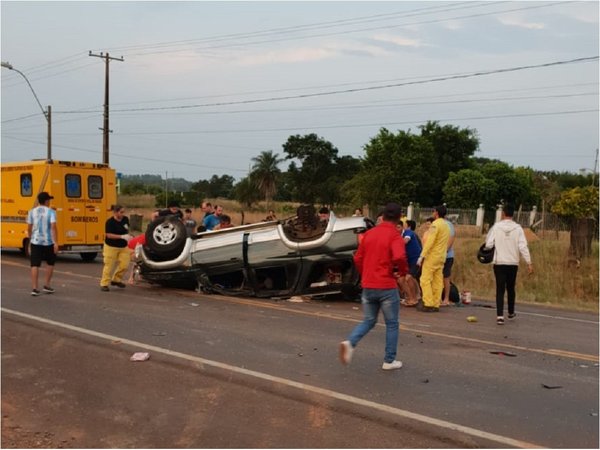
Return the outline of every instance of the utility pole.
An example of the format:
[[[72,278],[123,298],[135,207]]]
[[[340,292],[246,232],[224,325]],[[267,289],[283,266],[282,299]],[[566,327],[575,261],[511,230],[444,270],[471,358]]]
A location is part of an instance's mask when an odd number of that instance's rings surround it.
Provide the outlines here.
[[[105,60],[105,84],[104,107],[103,134],[103,163],[107,165],[109,164],[109,131],[110,133],[109,124],[109,63],[111,60],[124,61],[123,57],[120,58],[110,57],[108,53],[93,54],[90,50],[89,52],[89,56],[99,57]]]
[[[598,160],[599,154],[599,150],[597,147],[596,152],[596,154],[593,171],[592,180],[592,188],[595,184],[595,180],[596,172],[598,168]]]

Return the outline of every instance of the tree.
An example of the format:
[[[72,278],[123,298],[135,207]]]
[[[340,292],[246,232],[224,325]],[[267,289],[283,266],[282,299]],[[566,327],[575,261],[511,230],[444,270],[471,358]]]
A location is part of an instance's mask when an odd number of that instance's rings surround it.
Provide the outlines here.
[[[517,171],[508,164],[503,162],[491,162],[482,166],[481,171],[485,178],[496,182],[497,190],[490,206],[486,202],[486,207],[494,206],[503,201],[512,203],[517,206],[524,204],[529,205],[531,194],[533,187],[533,182],[528,173]]]
[[[302,164],[299,168],[293,161],[288,169],[289,180],[291,184],[291,190],[294,200],[309,203],[321,202],[327,204],[331,194],[331,187],[330,178],[335,175],[336,161],[338,150],[333,144],[314,134],[310,134],[303,136],[297,135],[289,137],[283,148],[287,159],[291,160],[296,159]]]
[[[496,193],[498,189],[496,182],[485,177],[480,171],[472,169],[464,169],[454,173],[450,173],[443,188],[444,200],[454,208],[460,208],[471,209],[478,208],[479,204],[483,204],[489,209],[494,207],[496,203]]]
[[[269,205],[277,190],[277,181],[282,171],[277,167],[285,159],[280,159],[278,154],[275,154],[271,151],[264,151],[258,156],[251,159],[255,163],[252,167],[252,178],[256,184],[257,187],[264,197],[266,202],[267,209],[269,209]]]
[[[249,176],[244,178],[238,183],[234,186],[233,191],[233,198],[248,208],[252,208],[252,205],[257,202],[260,198],[259,193],[256,188],[256,182]]]
[[[553,212],[568,218],[571,222],[571,226],[570,247],[569,252],[577,258],[581,258],[585,256],[590,256],[591,252],[591,242],[594,235],[597,230],[599,209],[598,203],[599,195],[599,191],[597,187],[589,186],[584,188],[578,187],[563,192],[559,200],[552,209]]]
[[[462,169],[471,168],[472,164],[470,159],[479,148],[479,140],[475,130],[448,125],[441,126],[437,121],[429,121],[424,125],[420,126],[421,136],[429,141],[433,147],[435,158],[432,160],[428,170],[428,176],[432,177],[434,182],[432,195],[433,199],[433,204],[440,204],[442,201],[442,188],[450,173],[458,171]]]
[[[435,181],[431,174],[434,158],[434,150],[432,144],[425,138],[403,131],[394,134],[382,127],[377,135],[364,147],[365,155],[358,173],[354,178],[344,185],[344,196],[346,200],[351,199],[354,204],[362,204],[366,203],[374,207],[381,205],[389,201],[393,201],[406,205],[411,201],[421,202],[425,204],[432,204],[433,198],[432,194]]]

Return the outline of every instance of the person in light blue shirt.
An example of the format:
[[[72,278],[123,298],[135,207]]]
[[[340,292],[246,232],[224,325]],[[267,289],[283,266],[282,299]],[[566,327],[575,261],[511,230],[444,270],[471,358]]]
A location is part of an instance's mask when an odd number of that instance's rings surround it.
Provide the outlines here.
[[[441,303],[441,306],[450,306],[451,272],[454,260],[454,251],[453,246],[455,239],[455,228],[453,223],[445,217],[445,220],[448,225],[450,229],[450,237],[448,241],[448,245],[446,258],[443,269],[444,285],[444,296]]]
[[[39,269],[43,260],[47,263],[45,282],[43,288],[43,292],[50,294],[54,293],[54,289],[51,286],[51,280],[58,251],[56,220],[56,212],[49,207],[50,200],[54,198],[46,192],[41,192],[37,197],[39,205],[29,211],[26,219],[30,249],[32,290],[31,296],[38,296],[42,294],[38,287],[38,283]]]
[[[203,226],[209,231],[213,230],[216,226],[220,224],[220,217],[223,213],[223,207],[219,205],[215,205],[214,209],[214,213],[206,216],[203,220]]]

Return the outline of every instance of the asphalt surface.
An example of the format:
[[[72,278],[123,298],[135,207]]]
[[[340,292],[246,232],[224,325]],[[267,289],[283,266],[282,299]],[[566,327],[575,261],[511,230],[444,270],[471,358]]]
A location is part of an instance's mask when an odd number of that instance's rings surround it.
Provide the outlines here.
[[[301,303],[201,295],[195,292],[160,288],[143,283],[105,293],[99,291],[100,262],[85,265],[76,258],[59,258],[55,275],[56,294],[30,297],[28,262],[15,254],[2,252],[2,447],[139,447],[336,448],[509,447],[598,448],[598,315],[517,305],[518,320],[497,327],[491,303],[475,300],[471,306],[444,308],[440,313],[428,314],[402,307],[399,357],[405,363],[401,371],[382,372],[384,328],[380,323],[358,346],[351,366],[341,366],[337,359],[338,344],[361,319],[360,304],[328,299]],[[129,362],[134,351],[149,351],[150,361]],[[469,324],[465,317],[475,315],[479,321]]]

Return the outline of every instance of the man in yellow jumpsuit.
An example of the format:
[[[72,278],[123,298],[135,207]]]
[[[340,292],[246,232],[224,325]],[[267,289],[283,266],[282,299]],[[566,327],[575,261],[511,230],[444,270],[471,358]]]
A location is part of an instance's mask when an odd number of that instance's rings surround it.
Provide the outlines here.
[[[448,243],[450,236],[450,229],[444,218],[447,212],[446,206],[442,205],[436,207],[433,214],[434,220],[430,228],[420,256],[416,264],[422,267],[420,280],[420,284],[422,291],[423,306],[419,309],[424,312],[435,312],[439,311],[440,302],[443,289],[443,267],[445,262]]]

